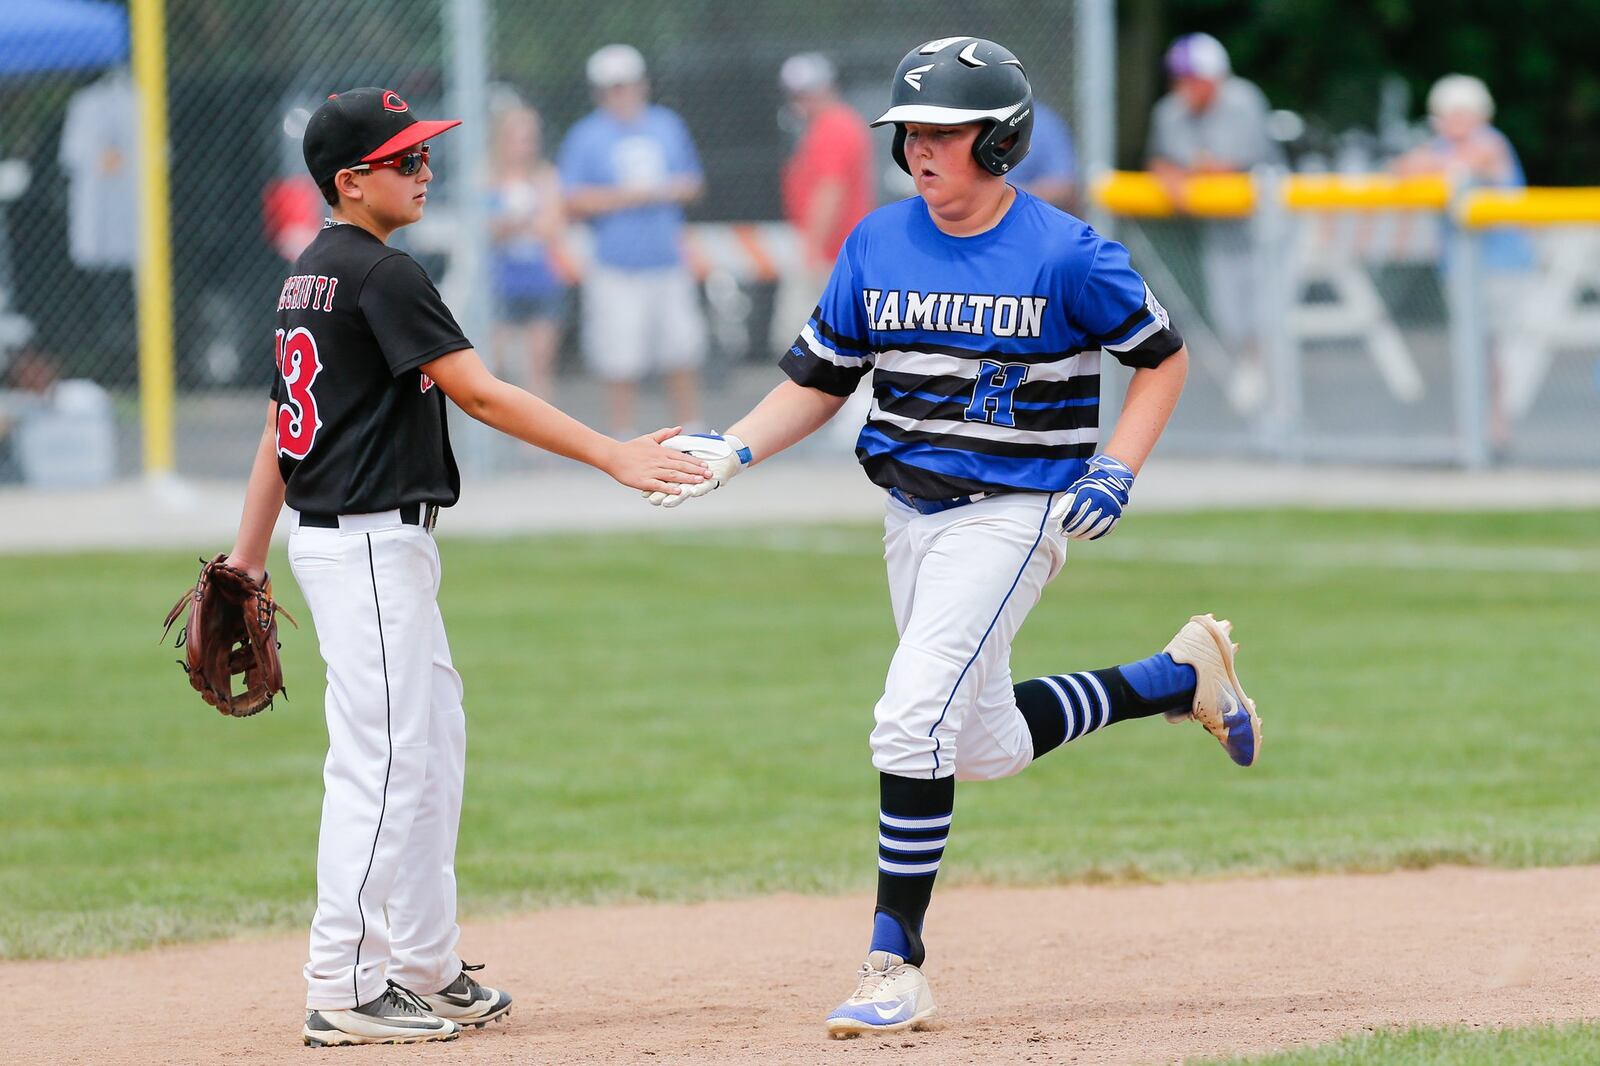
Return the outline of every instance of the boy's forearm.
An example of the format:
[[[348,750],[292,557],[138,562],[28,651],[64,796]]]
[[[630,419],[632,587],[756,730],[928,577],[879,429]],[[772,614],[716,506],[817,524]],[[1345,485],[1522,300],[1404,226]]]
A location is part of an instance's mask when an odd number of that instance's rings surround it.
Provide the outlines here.
[[[1181,393],[1187,375],[1188,355],[1186,346],[1154,368],[1142,368],[1133,373],[1115,429],[1103,452],[1121,461],[1137,472],[1148,458],[1164,430]]]
[[[785,380],[777,386],[748,414],[728,429],[726,433],[738,437],[751,450],[754,462],[759,462],[793,445],[817,430],[836,414],[847,399]]]
[[[283,506],[285,489],[276,455],[276,404],[271,404],[267,425],[260,440],[247,485],[238,533],[230,560],[257,578],[264,572],[272,533]]]
[[[480,396],[461,404],[468,414],[493,428],[541,449],[579,461],[609,473],[614,460],[617,442],[524,390],[503,381],[494,380],[485,384]]]

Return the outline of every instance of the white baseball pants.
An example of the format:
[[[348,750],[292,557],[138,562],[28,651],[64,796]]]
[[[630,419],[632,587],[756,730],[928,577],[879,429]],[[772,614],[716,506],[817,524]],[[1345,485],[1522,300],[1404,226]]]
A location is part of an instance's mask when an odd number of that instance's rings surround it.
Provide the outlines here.
[[[313,619],[327,678],[325,708],[329,739],[317,866],[317,902],[306,969],[308,1009],[347,1009],[378,997],[390,979],[425,995],[447,986],[460,972],[454,864],[465,768],[465,729],[461,681],[453,666],[437,601],[441,562],[432,535],[419,526],[400,524],[398,512],[342,517],[340,529],[301,527],[292,511],[289,560]]]
[[[891,603],[900,641],[890,666],[871,736],[873,764],[879,771],[907,777],[990,779],[1017,773],[1033,760],[1031,735],[1015,702],[1010,665],[1011,646],[1019,628],[1066,560],[1066,538],[1047,515],[1053,495],[1015,492],[994,496],[947,511],[925,516],[890,497],[886,504],[884,544]]]

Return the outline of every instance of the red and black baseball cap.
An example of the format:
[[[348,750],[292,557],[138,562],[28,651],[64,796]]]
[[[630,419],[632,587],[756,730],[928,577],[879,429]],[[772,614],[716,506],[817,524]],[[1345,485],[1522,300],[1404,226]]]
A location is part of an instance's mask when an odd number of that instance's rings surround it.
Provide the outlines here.
[[[460,124],[460,120],[420,120],[411,115],[407,104],[395,91],[376,87],[362,87],[333,95],[316,110],[307,123],[303,140],[304,159],[312,177],[319,185],[330,179],[341,169],[390,158]]]

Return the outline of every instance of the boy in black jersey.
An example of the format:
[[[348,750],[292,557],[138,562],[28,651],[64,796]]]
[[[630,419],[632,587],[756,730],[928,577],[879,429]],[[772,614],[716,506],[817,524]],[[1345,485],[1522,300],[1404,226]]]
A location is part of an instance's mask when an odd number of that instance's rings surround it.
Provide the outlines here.
[[[385,243],[391,232],[422,217],[430,179],[428,140],[459,122],[415,119],[394,91],[363,87],[332,97],[310,118],[303,141],[306,164],[334,212],[324,229],[297,260],[277,299],[276,379],[230,562],[261,578],[275,520],[286,502],[290,510],[290,563],[312,612],[327,673],[326,713],[329,735],[318,859],[318,901],[311,931],[305,1042],[313,1046],[450,1039],[509,1012],[510,996],[478,984],[456,953],[454,858],[464,777],[465,735],[461,681],[454,669],[437,604],[439,557],[431,532],[439,508],[455,504],[461,487],[445,424],[446,395],[474,418],[536,446],[593,465],[633,489],[668,492],[705,480],[705,464],[658,444],[680,430],[673,427],[624,443],[602,435],[489,373],[418,263]]]

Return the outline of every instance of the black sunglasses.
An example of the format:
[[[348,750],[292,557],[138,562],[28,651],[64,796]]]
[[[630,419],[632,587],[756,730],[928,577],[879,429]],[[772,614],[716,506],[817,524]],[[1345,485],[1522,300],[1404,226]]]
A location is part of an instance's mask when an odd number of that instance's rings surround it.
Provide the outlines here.
[[[424,143],[416,150],[383,160],[360,164],[348,168],[356,172],[369,171],[380,168],[396,168],[401,176],[412,176],[419,172],[422,166],[429,161],[430,146]]]

